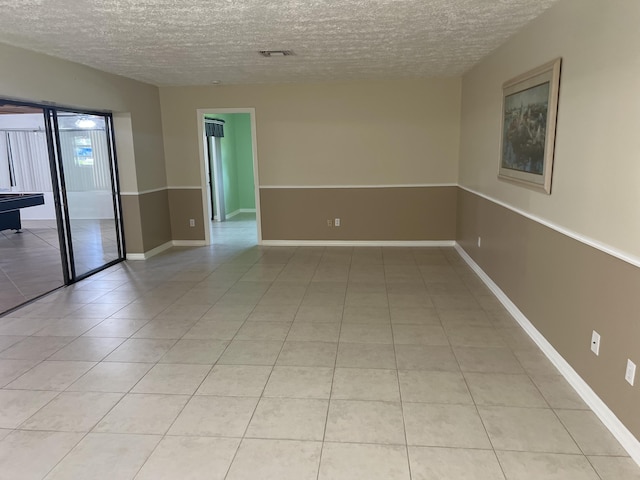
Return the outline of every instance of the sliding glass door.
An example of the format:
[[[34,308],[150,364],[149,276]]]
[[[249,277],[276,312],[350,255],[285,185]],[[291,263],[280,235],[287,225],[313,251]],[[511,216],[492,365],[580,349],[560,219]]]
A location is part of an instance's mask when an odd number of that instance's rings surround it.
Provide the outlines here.
[[[74,282],[122,260],[125,254],[122,227],[122,220],[111,114],[68,109],[44,105],[0,99],[0,314],[64,285]]]
[[[55,149],[60,186],[60,194],[69,263],[69,279],[74,281],[122,258],[123,254],[120,227],[120,209],[115,170],[111,116],[58,110],[49,112],[55,134]]]

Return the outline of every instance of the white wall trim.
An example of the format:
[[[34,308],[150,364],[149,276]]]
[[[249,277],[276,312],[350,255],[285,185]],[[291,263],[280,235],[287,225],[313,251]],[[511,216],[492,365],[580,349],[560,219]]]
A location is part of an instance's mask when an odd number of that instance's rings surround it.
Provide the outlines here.
[[[120,195],[141,195],[146,194],[153,193],[166,190],[199,190],[203,187],[199,186],[165,186],[167,187],[154,188],[156,189],[142,190],[137,192],[131,191],[124,192],[120,192]]]
[[[562,375],[626,450],[634,461],[640,465],[640,442],[626,427],[573,368],[555,349],[498,286],[467,253],[457,242],[454,247],[466,262],[482,280],[541,350],[556,367]]]
[[[259,189],[337,189],[380,188],[413,188],[436,187],[457,187],[457,183],[435,183],[433,184],[391,184],[369,185],[260,185]]]
[[[382,240],[378,241],[322,240],[262,240],[261,245],[268,246],[337,246],[360,247],[450,247],[455,245],[455,241],[451,240],[437,241],[386,241]]]
[[[484,194],[461,185],[457,185],[462,189],[510,210],[547,227],[582,243],[604,252],[619,259],[640,268],[640,257],[627,253],[607,244],[583,235],[527,212]]]
[[[173,247],[192,247],[203,246],[206,244],[204,240],[173,240],[165,243],[146,252],[142,253],[126,253],[126,259],[134,261],[142,260],[146,260],[160,253]]]
[[[205,240],[173,240],[172,242],[172,246],[179,247],[195,247],[207,245]]]
[[[135,191],[120,192],[120,195],[141,195],[151,193],[153,193],[166,190],[168,188],[166,187],[162,187],[158,188],[152,189],[147,190]]]
[[[165,243],[146,252],[142,253],[126,253],[126,260],[145,260],[154,256],[166,250],[167,250],[173,246],[173,241],[169,241]]]
[[[244,208],[239,208],[241,209],[236,209],[236,210],[230,213],[226,214],[226,217],[229,218],[233,217],[241,213],[255,213],[256,211],[256,209]]]

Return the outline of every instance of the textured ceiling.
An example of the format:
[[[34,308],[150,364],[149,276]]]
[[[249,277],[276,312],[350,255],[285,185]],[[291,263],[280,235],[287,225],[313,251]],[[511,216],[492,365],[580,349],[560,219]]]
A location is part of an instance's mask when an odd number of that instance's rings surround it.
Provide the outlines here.
[[[157,85],[205,85],[217,80],[227,84],[305,82],[460,75],[557,0],[0,0],[0,42],[30,49]],[[290,49],[297,54],[291,57],[263,58],[257,50]]]

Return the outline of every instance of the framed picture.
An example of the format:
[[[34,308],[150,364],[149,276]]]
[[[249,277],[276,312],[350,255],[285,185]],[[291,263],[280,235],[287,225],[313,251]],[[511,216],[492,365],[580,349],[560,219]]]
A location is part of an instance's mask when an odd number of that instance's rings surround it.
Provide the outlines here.
[[[503,83],[503,98],[499,178],[519,183],[551,194],[551,187],[559,88],[561,59],[559,58]]]

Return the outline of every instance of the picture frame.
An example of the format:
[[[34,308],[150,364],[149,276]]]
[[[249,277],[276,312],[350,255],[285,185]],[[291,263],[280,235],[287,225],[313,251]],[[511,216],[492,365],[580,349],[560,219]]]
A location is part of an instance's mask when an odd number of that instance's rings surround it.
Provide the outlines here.
[[[500,158],[498,178],[551,194],[551,189],[561,68],[562,58],[556,59],[505,82],[503,88]]]

